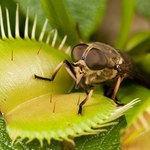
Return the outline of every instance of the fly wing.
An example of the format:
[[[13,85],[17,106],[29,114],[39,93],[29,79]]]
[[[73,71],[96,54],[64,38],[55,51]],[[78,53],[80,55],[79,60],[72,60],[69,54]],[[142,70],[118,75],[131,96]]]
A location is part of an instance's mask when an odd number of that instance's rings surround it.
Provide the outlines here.
[[[121,71],[124,73],[126,73],[129,77],[134,79],[135,81],[144,86],[150,89],[150,75],[139,70],[136,66],[131,58],[131,56],[130,58],[127,54],[120,52],[121,55],[124,60],[124,63],[119,67],[121,67]]]

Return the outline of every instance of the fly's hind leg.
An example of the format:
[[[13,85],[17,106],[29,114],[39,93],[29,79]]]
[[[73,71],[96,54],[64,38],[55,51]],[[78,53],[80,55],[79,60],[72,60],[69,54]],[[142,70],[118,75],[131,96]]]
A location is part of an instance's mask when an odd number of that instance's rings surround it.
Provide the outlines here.
[[[64,64],[66,65],[65,68],[71,77],[76,81],[76,78],[75,73],[71,64],[66,60],[64,60],[64,61],[58,64],[53,73],[51,77],[50,78],[39,76],[35,74],[34,77],[38,79],[50,81],[53,81],[55,78],[58,72]]]

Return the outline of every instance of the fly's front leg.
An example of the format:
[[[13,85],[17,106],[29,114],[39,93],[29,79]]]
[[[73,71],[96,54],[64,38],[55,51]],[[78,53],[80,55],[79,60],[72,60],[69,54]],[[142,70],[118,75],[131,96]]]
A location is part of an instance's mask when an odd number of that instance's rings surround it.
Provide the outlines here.
[[[55,78],[57,74],[61,67],[65,64],[66,65],[65,68],[71,77],[76,81],[76,78],[75,73],[71,64],[66,60],[64,60],[64,61],[58,64],[53,73],[51,77],[50,78],[39,76],[35,74],[34,77],[42,80],[53,81]]]
[[[119,103],[118,102],[116,98],[116,95],[119,89],[121,83],[124,77],[121,77],[119,76],[116,83],[113,93],[111,98],[112,98],[115,103],[119,105],[124,105]]]
[[[82,114],[82,108],[85,103],[89,100],[93,93],[94,89],[94,87],[91,87],[90,91],[88,92],[86,97],[79,105],[79,107],[78,114]]]

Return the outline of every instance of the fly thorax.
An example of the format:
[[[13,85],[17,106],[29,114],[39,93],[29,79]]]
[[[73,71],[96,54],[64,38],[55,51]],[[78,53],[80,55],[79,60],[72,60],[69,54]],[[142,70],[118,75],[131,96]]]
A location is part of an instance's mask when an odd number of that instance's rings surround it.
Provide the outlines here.
[[[114,78],[118,75],[118,72],[117,71],[113,69],[106,68],[98,71],[91,71],[86,74],[85,82],[87,85],[90,84],[102,83],[108,80],[110,80]]]

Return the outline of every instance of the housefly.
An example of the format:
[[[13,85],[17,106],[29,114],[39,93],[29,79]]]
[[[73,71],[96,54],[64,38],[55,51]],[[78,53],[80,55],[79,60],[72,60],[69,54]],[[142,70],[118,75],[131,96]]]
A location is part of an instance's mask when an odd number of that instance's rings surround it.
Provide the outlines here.
[[[51,81],[53,81],[55,78],[62,65],[65,65],[65,67],[70,76],[74,79],[76,83],[76,87],[80,87],[85,90],[85,91],[87,95],[85,99],[79,104],[79,107],[78,114],[81,114],[83,105],[90,99],[94,90],[94,85],[102,83],[111,82],[113,81],[114,85],[109,89],[114,89],[110,92],[107,92],[109,96],[113,99],[116,104],[119,104],[117,100],[116,99],[116,95],[119,89],[120,84],[124,78],[128,76],[132,78],[137,78],[141,80],[139,81],[142,81],[142,77],[140,74],[136,74],[133,65],[132,61],[127,55],[122,53],[118,51],[114,48],[106,44],[98,42],[95,42],[91,43],[82,43],[77,45],[73,48],[71,56],[73,60],[73,63],[69,62],[70,61],[64,60],[65,61],[59,63],[55,69],[51,77],[51,78],[42,77],[35,74],[35,78]],[[147,84],[146,81],[145,84]],[[111,97],[110,95],[111,92]]]

